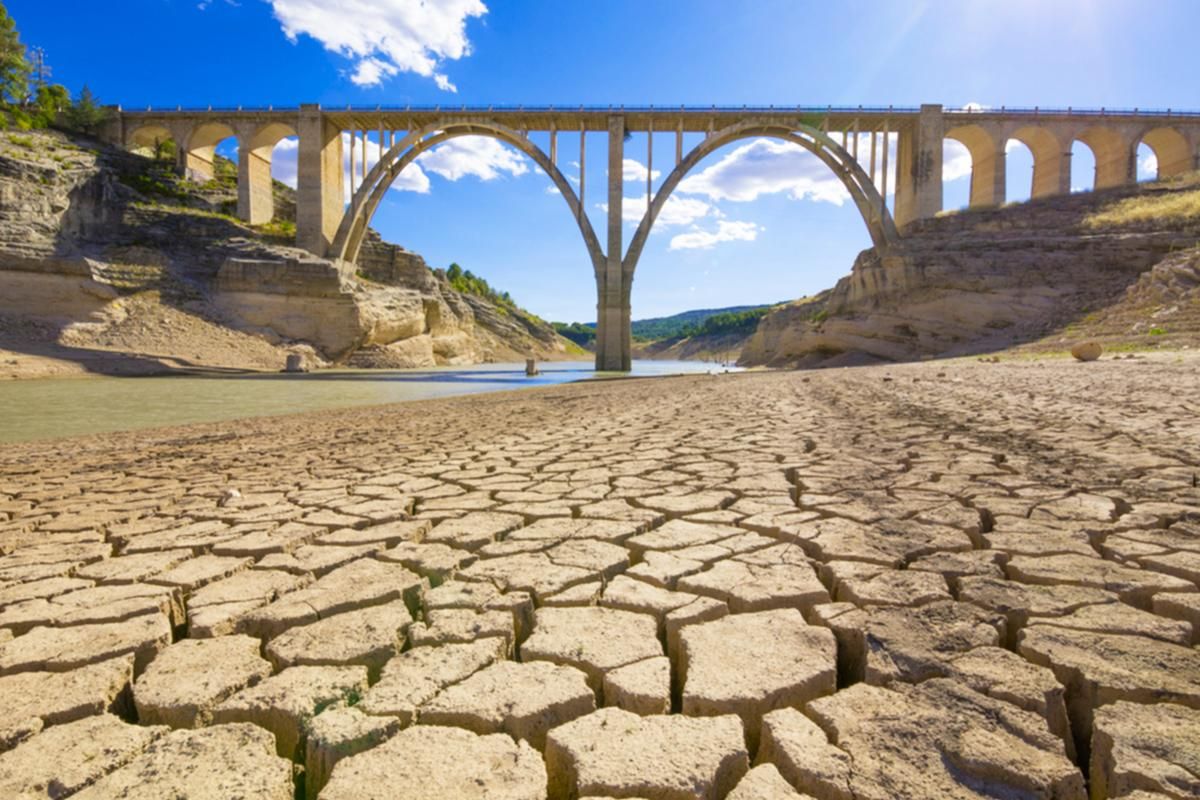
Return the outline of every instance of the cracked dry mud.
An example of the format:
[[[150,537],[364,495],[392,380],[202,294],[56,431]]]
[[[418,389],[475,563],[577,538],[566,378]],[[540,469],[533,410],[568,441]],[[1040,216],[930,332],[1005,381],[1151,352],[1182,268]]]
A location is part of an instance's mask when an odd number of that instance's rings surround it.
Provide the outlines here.
[[[0,457],[0,796],[8,798],[630,798],[1055,798],[1183,798],[1200,796],[1200,361],[1137,359],[1091,363],[927,364],[807,373],[766,373],[581,384],[528,392],[5,447]]]

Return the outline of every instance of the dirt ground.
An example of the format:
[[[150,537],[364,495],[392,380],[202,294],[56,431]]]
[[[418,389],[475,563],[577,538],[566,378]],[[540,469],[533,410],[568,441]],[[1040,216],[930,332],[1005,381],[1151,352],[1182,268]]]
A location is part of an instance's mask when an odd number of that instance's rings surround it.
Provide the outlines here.
[[[0,457],[0,659],[0,795],[109,797],[382,798],[449,797],[837,798],[1168,798],[1200,793],[1200,357],[1164,354],[1081,363],[1051,359],[989,363],[967,360],[852,369],[622,380],[391,406],[5,446]]]

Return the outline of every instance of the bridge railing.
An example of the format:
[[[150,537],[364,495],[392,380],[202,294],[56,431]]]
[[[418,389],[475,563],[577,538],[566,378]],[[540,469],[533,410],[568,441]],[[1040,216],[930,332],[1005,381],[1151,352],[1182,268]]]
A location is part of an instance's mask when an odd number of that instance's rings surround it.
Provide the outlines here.
[[[321,107],[325,113],[432,113],[455,114],[518,113],[539,114],[564,113],[677,113],[689,115],[740,113],[828,114],[848,115],[859,114],[918,114],[921,108],[905,106],[849,106],[715,105],[706,106],[614,105],[544,105],[492,104],[487,106],[459,105],[393,105]],[[1192,110],[1128,108],[1073,108],[999,107],[942,108],[945,115],[1076,116],[1092,117],[1107,116],[1142,116],[1200,118],[1200,111]],[[296,113],[298,108],[269,106],[147,107],[143,109],[125,109],[117,105],[114,110],[129,114],[278,113]]]

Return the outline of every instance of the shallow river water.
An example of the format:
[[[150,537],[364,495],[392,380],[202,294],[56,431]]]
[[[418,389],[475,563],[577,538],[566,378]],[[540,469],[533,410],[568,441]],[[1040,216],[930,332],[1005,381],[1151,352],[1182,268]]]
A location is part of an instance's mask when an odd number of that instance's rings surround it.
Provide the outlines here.
[[[172,376],[128,378],[95,377],[0,382],[0,443],[291,413],[331,408],[370,405],[542,386],[615,375],[595,372],[589,362],[549,362],[539,365],[541,375],[526,377],[523,364],[500,364],[393,371],[339,370],[298,375],[248,374],[225,376]],[[643,376],[718,371],[717,365],[687,361],[646,361],[634,361],[631,376]]]

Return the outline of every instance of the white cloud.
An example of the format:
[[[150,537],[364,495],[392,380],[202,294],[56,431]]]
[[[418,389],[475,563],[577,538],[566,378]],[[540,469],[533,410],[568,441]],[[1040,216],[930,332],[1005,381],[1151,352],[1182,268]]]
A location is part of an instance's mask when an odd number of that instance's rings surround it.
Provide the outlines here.
[[[756,139],[729,152],[714,164],[680,182],[677,191],[687,194],[702,194],[713,200],[751,201],[762,195],[786,192],[795,200],[808,199],[842,205],[851,197],[838,178],[822,161],[800,146],[783,141]],[[869,171],[870,138],[868,134],[861,134],[858,149],[859,162]],[[893,135],[889,157],[889,190],[894,187],[895,153],[896,140]],[[877,184],[882,184],[882,168],[877,170]],[[833,138],[840,144],[840,135],[832,134]],[[881,166],[882,152],[877,157]]]
[[[398,70],[394,65],[376,58],[366,58],[359,62],[355,71],[351,78],[352,82],[360,86],[367,87],[376,85],[382,82],[383,78],[393,76]]]
[[[961,110],[971,112],[980,112],[990,110],[991,106],[975,102],[969,102],[962,106]]]
[[[685,233],[678,234],[670,240],[669,250],[696,249],[708,249],[719,243],[733,241],[754,241],[764,229],[756,223],[750,222],[720,220],[715,231],[707,231],[696,228]]]
[[[944,142],[943,157],[943,181],[952,181],[972,175],[972,160],[968,148],[959,141],[947,138]]]
[[[647,179],[647,167],[639,161],[635,159],[625,158],[623,161],[623,178],[625,182],[640,182],[644,183]],[[659,178],[662,173],[658,170],[653,170],[650,175],[651,179],[655,180]]]
[[[1028,150],[1028,147],[1020,139],[1010,138],[1005,142],[1005,151],[1006,155],[1023,149]]]
[[[440,69],[444,62],[459,59],[470,54],[471,47],[466,32],[467,20],[485,15],[488,10],[481,0],[268,0],[285,34],[293,41],[303,35],[311,36],[330,51],[337,53],[355,62],[351,80],[359,86],[373,86],[400,72],[409,72],[432,79],[445,91],[456,91],[455,87]]]
[[[491,181],[504,175],[519,176],[528,172],[528,163],[517,151],[495,139],[487,137],[470,136],[455,139],[421,155],[417,159],[424,168],[449,180],[456,181],[463,177],[474,176],[484,181]]]
[[[724,215],[715,206],[695,198],[681,197],[673,193],[668,197],[656,219],[653,231],[666,227],[688,225],[708,216],[719,217]],[[622,199],[622,218],[624,222],[637,224],[641,222],[647,209],[647,197],[645,193],[638,196],[627,196]],[[595,206],[607,214],[608,203],[599,203]]]

